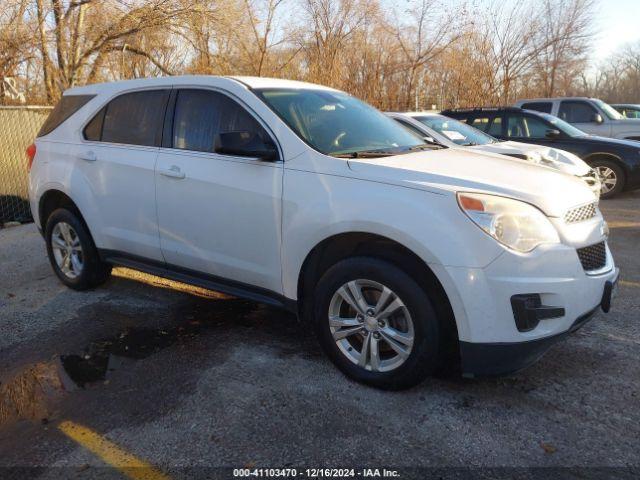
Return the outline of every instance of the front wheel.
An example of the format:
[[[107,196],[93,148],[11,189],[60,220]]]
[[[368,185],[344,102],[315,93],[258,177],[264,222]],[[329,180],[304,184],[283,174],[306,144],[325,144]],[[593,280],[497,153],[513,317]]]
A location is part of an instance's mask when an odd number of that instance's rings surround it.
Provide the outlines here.
[[[384,389],[397,390],[414,386],[436,370],[438,365],[441,349],[439,321],[428,296],[412,277],[392,264],[374,258],[358,257],[341,261],[329,269],[322,277],[316,287],[314,320],[316,332],[323,348],[335,365],[348,376],[360,382]]]
[[[625,182],[625,175],[623,170],[619,165],[614,162],[606,160],[598,160],[593,163],[593,167],[599,176],[601,181],[601,198],[605,199],[613,197],[623,191]]]

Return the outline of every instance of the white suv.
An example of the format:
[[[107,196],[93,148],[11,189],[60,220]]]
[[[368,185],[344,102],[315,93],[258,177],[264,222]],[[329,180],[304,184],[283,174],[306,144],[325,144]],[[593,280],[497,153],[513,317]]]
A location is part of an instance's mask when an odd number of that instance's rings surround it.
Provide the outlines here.
[[[107,280],[112,265],[121,265],[290,309],[314,326],[324,350],[342,371],[361,382],[393,390],[414,385],[427,375],[460,361],[463,375],[510,373],[533,362],[555,341],[580,326],[600,307],[607,312],[618,273],[606,243],[608,233],[593,192],[578,177],[488,153],[477,153],[428,144],[380,112],[345,93],[317,85],[273,79],[190,76],[137,80],[68,89],[29,151],[31,204],[35,221],[43,231],[52,267],[63,283],[78,290],[93,287]]]

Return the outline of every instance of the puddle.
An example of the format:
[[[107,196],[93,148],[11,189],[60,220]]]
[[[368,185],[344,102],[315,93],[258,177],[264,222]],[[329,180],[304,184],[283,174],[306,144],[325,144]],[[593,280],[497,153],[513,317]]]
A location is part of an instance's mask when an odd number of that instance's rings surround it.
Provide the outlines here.
[[[46,422],[52,415],[51,409],[65,393],[80,388],[88,388],[93,384],[106,382],[113,372],[125,370],[138,360],[146,358],[174,345],[178,345],[191,341],[206,330],[214,330],[219,334],[240,329],[259,329],[267,332],[271,330],[292,338],[299,338],[299,326],[289,315],[267,306],[244,300],[231,298],[214,300],[203,298],[179,304],[166,318],[166,326],[150,327],[148,319],[143,322],[135,315],[130,322],[143,323],[144,327],[131,326],[122,330],[114,336],[93,341],[83,348],[57,356],[52,361],[36,363],[26,366],[0,385],[0,427],[17,419],[26,419]],[[274,321],[274,316],[288,316],[284,322]],[[96,316],[105,316],[105,306],[101,306]]]
[[[130,328],[114,338],[91,343],[82,355],[61,355],[61,362],[64,369],[73,382],[81,387],[85,387],[87,384],[105,380],[110,372],[117,370],[130,363],[126,360],[142,359],[174,344],[182,337],[196,335],[200,327],[196,324],[163,330],[143,329]]]
[[[61,396],[65,389],[60,373],[59,365],[57,361],[33,364],[19,372],[0,386],[0,426],[4,425],[18,419],[25,419],[46,421],[50,413],[49,409],[52,399]]]
[[[199,335],[202,330],[228,323],[231,314],[238,325],[237,319],[245,316],[256,309],[256,304],[242,300],[230,299],[218,301],[222,304],[213,305],[209,302],[201,304],[207,308],[202,312],[191,303],[188,310],[174,315],[182,320],[181,324],[158,329],[133,327],[126,329],[114,337],[93,342],[87,346],[82,354],[61,355],[60,359],[62,366],[70,379],[78,386],[83,388],[92,383],[107,380],[111,372],[127,367],[132,361],[146,358],[168,347]]]

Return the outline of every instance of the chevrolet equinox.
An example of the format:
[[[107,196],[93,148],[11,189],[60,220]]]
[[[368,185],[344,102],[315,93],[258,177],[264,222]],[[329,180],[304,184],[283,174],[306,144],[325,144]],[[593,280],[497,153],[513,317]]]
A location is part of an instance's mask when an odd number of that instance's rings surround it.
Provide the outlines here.
[[[551,344],[582,325],[598,308],[608,311],[618,272],[606,242],[608,231],[594,194],[582,180],[557,170],[494,154],[429,144],[371,106],[340,91],[312,84],[267,78],[188,76],[133,80],[68,89],[27,151],[30,171],[30,198],[34,219],[43,234],[52,268],[66,286],[80,290],[97,286],[107,279],[114,264],[290,309],[312,325],[327,356],[349,377],[380,388],[399,389],[414,385],[430,374],[454,364],[466,376],[503,374],[523,368],[538,359]]]

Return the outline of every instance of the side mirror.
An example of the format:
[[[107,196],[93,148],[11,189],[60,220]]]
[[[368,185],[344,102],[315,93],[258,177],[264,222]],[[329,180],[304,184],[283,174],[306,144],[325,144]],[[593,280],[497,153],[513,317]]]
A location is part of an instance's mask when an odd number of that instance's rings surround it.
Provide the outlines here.
[[[264,161],[273,161],[278,159],[278,152],[276,147],[270,140],[266,141],[259,135],[253,132],[245,131],[236,131],[217,134],[214,141],[214,150],[216,153],[247,157],[257,158]]]
[[[601,124],[604,122],[603,118],[600,114],[596,113],[597,114],[594,114],[592,118],[592,122],[599,124]]]
[[[545,137],[551,139],[555,139],[560,137],[561,133],[559,130],[555,129],[548,129],[545,134]]]

